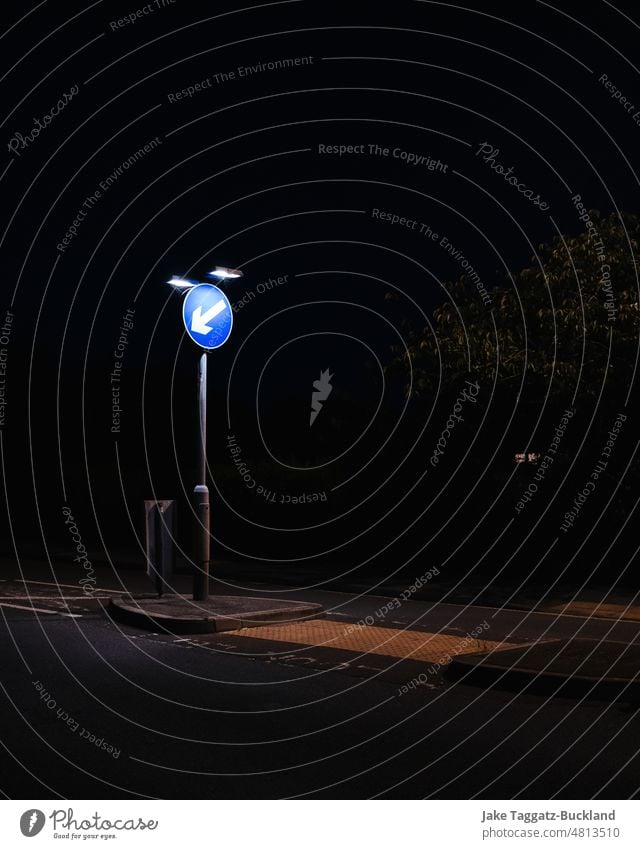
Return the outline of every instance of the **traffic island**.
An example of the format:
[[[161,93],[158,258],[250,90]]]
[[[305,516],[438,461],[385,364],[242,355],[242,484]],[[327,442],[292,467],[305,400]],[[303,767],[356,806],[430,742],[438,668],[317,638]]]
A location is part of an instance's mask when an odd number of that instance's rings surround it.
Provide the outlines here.
[[[640,697],[640,645],[620,642],[583,639],[552,640],[482,653],[454,656],[445,673],[445,677],[464,683],[520,691],[524,690],[561,696],[600,698],[624,698],[636,700]]]
[[[173,594],[160,597],[155,595],[115,598],[110,599],[106,609],[109,616],[115,620],[132,626],[178,634],[210,633],[257,627],[275,622],[293,624],[306,619],[323,616],[323,607],[319,604],[240,596],[214,596],[205,601],[197,601],[188,596]]]

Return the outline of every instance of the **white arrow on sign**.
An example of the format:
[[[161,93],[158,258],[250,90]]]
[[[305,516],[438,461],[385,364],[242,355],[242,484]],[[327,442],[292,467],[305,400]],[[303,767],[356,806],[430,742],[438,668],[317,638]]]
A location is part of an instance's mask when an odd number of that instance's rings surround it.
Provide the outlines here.
[[[207,335],[213,328],[208,323],[226,308],[225,300],[221,299],[203,313],[201,306],[197,306],[192,314],[191,321],[191,331],[203,335]]]

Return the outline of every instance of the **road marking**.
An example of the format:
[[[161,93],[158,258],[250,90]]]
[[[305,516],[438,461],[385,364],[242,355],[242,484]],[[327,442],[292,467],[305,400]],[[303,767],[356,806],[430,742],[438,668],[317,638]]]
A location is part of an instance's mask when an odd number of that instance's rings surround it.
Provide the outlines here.
[[[0,602],[0,607],[5,607],[29,611],[31,612],[58,615],[73,618],[82,618],[81,614],[76,614],[46,609],[37,608],[32,606],[27,606],[14,604],[10,604],[5,602]]]
[[[77,590],[79,586],[75,585],[71,585],[49,582],[45,582],[21,579],[15,578],[17,579],[6,579],[3,583],[11,583],[18,582],[26,584],[32,584],[46,586],[69,588]],[[124,593],[128,592],[124,588],[122,589],[96,588],[94,592]]]
[[[58,600],[79,600],[100,599],[110,599],[111,596],[84,595],[80,596],[43,596],[29,595],[25,596],[21,595],[13,595],[9,596],[0,596],[0,601],[24,600],[27,601],[32,599],[37,600],[49,600],[53,601]]]

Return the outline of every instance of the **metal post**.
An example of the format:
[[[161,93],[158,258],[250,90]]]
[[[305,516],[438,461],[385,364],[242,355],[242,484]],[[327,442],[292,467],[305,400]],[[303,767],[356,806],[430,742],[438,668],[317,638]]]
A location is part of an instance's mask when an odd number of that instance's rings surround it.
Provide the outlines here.
[[[203,352],[200,358],[198,374],[199,378],[199,425],[200,429],[199,450],[198,482],[194,490],[194,500],[197,524],[195,549],[196,557],[195,570],[193,583],[193,600],[207,600],[209,595],[210,528],[209,491],[206,482],[207,463],[206,456],[206,410],[207,388],[207,352]]]
[[[162,567],[164,566],[163,559],[163,538],[162,515],[160,505],[156,503],[152,520],[154,535],[154,558],[155,586],[159,597],[162,597],[164,585]]]

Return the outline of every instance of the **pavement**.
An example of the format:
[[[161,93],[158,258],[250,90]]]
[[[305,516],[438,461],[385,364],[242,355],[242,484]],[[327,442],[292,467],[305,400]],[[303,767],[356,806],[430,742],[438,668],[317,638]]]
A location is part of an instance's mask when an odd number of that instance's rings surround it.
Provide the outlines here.
[[[106,606],[107,611],[113,618],[138,627],[154,629],[162,628],[168,633],[180,634],[229,631],[239,628],[252,628],[276,621],[282,621],[292,624],[307,617],[322,615],[322,605],[315,603],[306,603],[277,599],[246,596],[215,595],[205,601],[196,601],[190,596],[173,593],[160,598],[156,595],[110,597]]]
[[[502,592],[510,606],[482,604],[474,603],[447,603],[438,599],[453,594],[451,589],[431,583],[408,595],[404,586],[387,586],[385,594],[279,586],[257,581],[239,566],[233,573],[230,564],[218,564],[209,602],[194,602],[188,595],[190,576],[180,573],[172,578],[173,593],[160,598],[147,592],[150,582],[142,570],[119,570],[120,591],[114,586],[100,597],[93,592],[83,596],[89,604],[102,604],[113,618],[132,626],[178,635],[229,631],[258,646],[261,639],[292,649],[297,646],[342,652],[346,659],[379,656],[435,665],[438,673],[469,684],[515,690],[534,686],[538,691],[555,692],[561,685],[568,692],[617,698],[620,693],[636,692],[640,681],[640,643],[636,623],[640,622],[640,609],[634,597],[618,595],[605,598],[592,591],[579,596],[557,589],[555,597],[533,603],[524,610],[521,594]],[[96,567],[102,585],[117,577],[111,569]],[[69,575],[66,581],[78,580],[74,572],[56,567],[56,575]],[[28,582],[30,596],[38,591],[38,582]],[[52,583],[42,582],[49,596]],[[39,563],[40,577],[48,577]],[[25,569],[33,575],[34,562]],[[489,599],[490,593],[485,588],[483,598]]]
[[[0,584],[0,708],[4,720],[0,764],[5,794],[12,798],[131,799],[392,798],[530,798],[618,799],[633,796],[640,786],[640,771],[631,742],[640,736],[640,711],[632,699],[582,699],[481,686],[443,676],[447,659],[493,648],[496,653],[555,635],[570,639],[584,632],[597,639],[611,634],[632,645],[640,642],[639,624],[506,611],[495,608],[409,602],[385,616],[388,597],[361,597],[348,593],[316,591],[326,611],[325,619],[179,637],[114,622],[100,606],[122,590],[99,580],[93,599],[79,594],[68,574],[69,582],[7,580]],[[374,626],[358,626],[367,616],[375,619]],[[469,638],[484,621],[489,627]]]
[[[104,605],[128,592],[149,595],[145,573],[95,568],[95,584],[85,593],[78,584],[85,573],[72,567],[6,563],[0,583],[0,709],[3,715],[3,746],[0,750],[0,773],[11,798],[373,798],[627,798],[640,792],[640,766],[629,743],[640,735],[640,700],[632,684],[640,644],[640,622],[629,620],[484,605],[421,600],[394,590],[387,594],[288,587],[267,582],[213,581],[211,589],[218,603],[232,596],[321,605],[323,613],[294,621],[273,621],[226,631],[178,635],[158,625],[152,630],[119,622],[105,615]],[[547,665],[569,682],[577,670],[597,669],[598,681],[619,678],[615,693],[550,687],[547,692],[512,679],[508,685],[498,679],[513,664],[529,667],[528,683]],[[477,678],[478,667],[501,666],[488,680]],[[174,590],[186,596],[189,576],[177,576]],[[577,652],[583,641],[599,651],[579,657]],[[547,653],[533,669],[532,659],[539,648]]]
[[[636,621],[640,621],[640,593],[628,587],[578,587],[557,582],[552,585],[527,582],[518,587],[492,582],[488,584],[466,576],[462,579],[451,579],[441,574],[436,580],[430,580],[411,590],[411,599],[419,601],[494,607],[525,611]],[[404,593],[411,581],[405,581],[391,568],[386,576],[369,576],[366,582],[354,576],[353,569],[346,564],[334,564],[329,575],[326,567],[292,561],[263,563],[250,561],[242,562],[216,559],[212,566],[216,581],[229,594],[238,585],[246,590],[281,587],[284,593],[301,589],[320,589],[351,593],[393,597]],[[123,590],[146,593],[150,587],[141,558],[128,551],[113,551],[108,559],[104,552],[96,549],[89,552],[89,560],[104,574],[112,574],[116,568]],[[30,577],[35,577],[34,569],[45,575],[51,575],[37,555],[37,547],[22,546],[23,551],[32,553],[22,561]],[[178,574],[174,578],[176,587],[188,587],[190,568],[183,557],[177,557]],[[49,550],[49,556],[57,571],[70,562],[69,553],[61,550]],[[0,572],[5,568],[10,568],[15,575],[15,562],[7,558],[0,558]],[[424,573],[430,572],[426,563]]]
[[[606,697],[615,698],[622,694],[637,699],[640,694],[640,646],[615,641],[579,639],[553,640],[522,646],[508,646],[502,651],[470,653],[452,658],[446,674],[453,679],[460,678],[480,686],[498,686],[513,690],[534,689],[539,692],[588,697]]]

